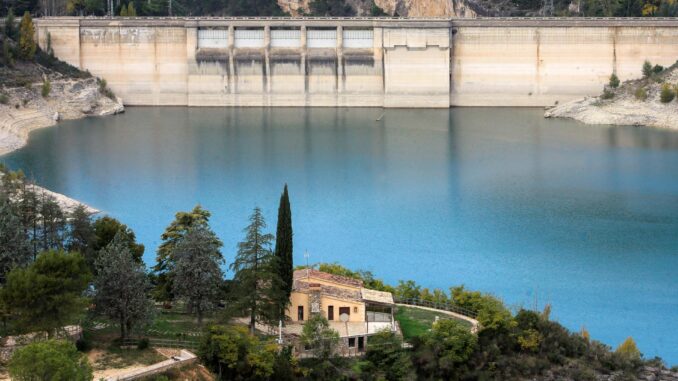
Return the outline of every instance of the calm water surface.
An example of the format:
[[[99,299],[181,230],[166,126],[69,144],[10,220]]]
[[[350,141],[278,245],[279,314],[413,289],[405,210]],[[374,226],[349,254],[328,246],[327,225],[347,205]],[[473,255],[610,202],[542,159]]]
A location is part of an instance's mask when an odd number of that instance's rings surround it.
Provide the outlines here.
[[[311,262],[338,261],[347,266],[369,270],[391,282],[408,278],[427,286],[444,288],[462,283],[471,288],[493,292],[515,307],[553,304],[553,316],[573,330],[585,325],[594,337],[615,346],[631,334],[647,356],[659,355],[676,365],[678,360],[678,132],[642,128],[587,126],[568,121],[544,120],[537,109],[388,110],[379,122],[382,109],[276,109],[130,108],[125,115],[63,123],[56,127],[34,132],[28,146],[1,159],[12,167],[25,169],[42,185],[102,209],[130,225],[147,248],[144,260],[152,265],[161,232],[178,210],[187,210],[199,203],[213,212],[212,225],[224,242],[224,256],[231,261],[253,206],[262,206],[274,233],[278,199],[284,183],[289,183],[293,213],[296,262],[303,263],[303,251],[308,250]]]

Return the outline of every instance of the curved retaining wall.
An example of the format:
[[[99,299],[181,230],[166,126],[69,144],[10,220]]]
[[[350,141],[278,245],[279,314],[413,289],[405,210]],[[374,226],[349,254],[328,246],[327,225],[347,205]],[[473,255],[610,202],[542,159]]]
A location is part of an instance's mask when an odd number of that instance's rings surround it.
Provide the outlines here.
[[[378,18],[44,18],[36,20],[38,42],[44,47],[50,34],[54,51],[59,58],[106,79],[113,91],[129,105],[251,106],[361,106],[384,107],[515,106],[545,106],[599,93],[613,71],[623,80],[639,77],[643,60],[667,66],[678,60],[678,19],[644,18],[615,19],[561,18],[416,19]]]

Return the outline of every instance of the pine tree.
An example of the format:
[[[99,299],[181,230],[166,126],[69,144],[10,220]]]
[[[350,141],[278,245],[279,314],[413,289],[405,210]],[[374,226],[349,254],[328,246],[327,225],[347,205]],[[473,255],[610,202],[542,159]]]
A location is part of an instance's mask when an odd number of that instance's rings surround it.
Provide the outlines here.
[[[185,236],[174,246],[172,255],[176,260],[173,272],[174,279],[173,284],[173,290],[176,296],[185,300],[189,308],[197,317],[198,324],[202,324],[202,320],[205,313],[213,309],[223,280],[223,276],[220,266],[224,260],[220,251],[221,243],[207,225],[199,225],[188,230]]]
[[[281,291],[278,300],[278,319],[281,320],[285,318],[285,311],[289,305],[289,299],[291,294],[293,283],[293,241],[292,218],[287,185],[285,185],[280,200],[278,211],[278,216],[275,247],[275,260],[276,270],[281,281]]]
[[[94,275],[95,263],[94,246],[96,242],[96,236],[92,219],[92,213],[88,212],[86,207],[79,203],[70,214],[68,234],[66,248],[72,252],[78,252],[82,254]]]
[[[122,17],[127,17],[128,15],[128,9],[124,4],[121,6],[120,15]]]
[[[22,226],[20,220],[15,214],[9,200],[5,198],[0,198],[0,283],[4,283],[7,275],[12,269],[27,265],[31,259],[31,251],[27,236]]]
[[[233,296],[235,300],[236,309],[245,310],[249,313],[250,320],[249,325],[251,332],[254,333],[256,322],[274,323],[278,313],[277,295],[279,291],[276,286],[281,283],[280,278],[273,267],[274,256],[270,248],[273,234],[262,233],[266,225],[261,209],[256,207],[250,218],[250,225],[244,229],[246,239],[238,244],[238,252],[234,262],[230,268],[235,272]]]
[[[42,251],[56,249],[58,250],[63,248],[66,235],[67,222],[64,214],[60,206],[52,196],[43,195],[39,213],[41,217],[40,230],[40,247]]]
[[[19,50],[21,58],[25,60],[33,60],[37,49],[37,46],[34,37],[34,27],[32,19],[29,12],[27,10],[24,15],[20,24],[20,28],[19,33],[20,33],[19,42]]]
[[[136,325],[149,319],[153,310],[153,303],[148,295],[151,285],[143,265],[135,259],[129,248],[127,240],[123,232],[118,232],[112,241],[102,251],[96,262],[97,275],[94,282],[95,292],[94,302],[98,311],[113,320],[119,322],[121,338],[127,337],[131,329]]]

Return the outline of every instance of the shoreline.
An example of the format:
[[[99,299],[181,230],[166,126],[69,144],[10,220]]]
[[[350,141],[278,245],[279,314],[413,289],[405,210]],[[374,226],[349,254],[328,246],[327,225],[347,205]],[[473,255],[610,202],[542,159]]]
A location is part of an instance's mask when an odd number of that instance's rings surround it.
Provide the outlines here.
[[[107,116],[124,112],[124,107],[120,98],[110,99],[101,93],[96,78],[76,79],[66,79],[62,78],[54,78],[51,82],[51,91],[47,97],[41,97],[38,90],[43,84],[35,83],[28,86],[3,89],[8,98],[6,104],[0,104],[0,156],[3,156],[21,148],[27,144],[31,132],[38,129],[55,126],[61,120],[75,120],[95,116]],[[90,213],[99,213],[99,210],[59,193],[51,191],[37,185],[33,185],[37,191],[53,197],[63,209],[70,211],[79,204],[85,205]]]

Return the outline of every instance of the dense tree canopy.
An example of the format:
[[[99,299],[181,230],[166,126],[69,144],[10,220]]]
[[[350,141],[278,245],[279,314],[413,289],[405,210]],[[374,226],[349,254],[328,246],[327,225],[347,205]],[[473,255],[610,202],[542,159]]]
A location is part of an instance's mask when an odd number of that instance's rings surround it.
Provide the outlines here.
[[[79,253],[68,253],[61,251],[50,251],[40,254],[35,262],[25,268],[17,268],[11,271],[8,275],[6,284],[2,290],[2,298],[12,314],[16,316],[17,323],[26,330],[46,331],[51,335],[58,329],[68,324],[74,323],[79,315],[83,313],[86,303],[83,293],[88,285],[91,276],[84,260]]]
[[[286,310],[290,302],[290,297],[293,285],[293,273],[294,269],[293,260],[293,240],[292,217],[287,185],[285,185],[279,204],[275,248],[274,250],[275,258],[274,266],[281,283],[278,287],[282,289],[278,298],[277,305],[278,314],[277,319],[284,319]]]

